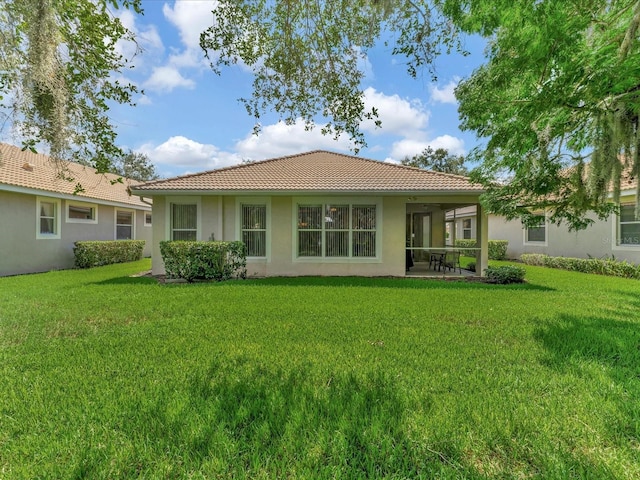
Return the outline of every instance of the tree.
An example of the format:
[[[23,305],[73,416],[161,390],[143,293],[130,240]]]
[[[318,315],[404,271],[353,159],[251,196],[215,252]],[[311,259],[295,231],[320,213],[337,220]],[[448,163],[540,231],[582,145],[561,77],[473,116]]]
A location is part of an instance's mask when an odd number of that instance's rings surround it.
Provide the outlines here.
[[[475,131],[486,143],[472,152],[471,158],[483,162],[475,177],[489,188],[484,200],[490,210],[512,218],[519,217],[535,221],[531,214],[546,209],[554,223],[566,221],[571,229],[583,228],[592,221],[584,217],[591,210],[603,219],[613,211],[620,192],[620,178],[626,174],[639,178],[640,118],[640,52],[637,29],[640,22],[640,1],[604,1],[576,0],[571,2],[544,1],[516,2],[497,2],[493,11],[483,10],[478,1],[467,11],[452,11],[453,19],[467,30],[493,35],[488,62],[459,84],[456,91],[463,128]],[[613,191],[613,203],[608,196]],[[497,178],[508,180],[496,183]]]
[[[118,53],[116,45],[120,41],[134,38],[109,9],[130,8],[141,14],[141,0],[5,0],[0,5],[0,97],[5,126],[8,120],[24,139],[25,147],[35,150],[36,145],[43,143],[49,146],[49,155],[63,167],[63,159],[91,159],[91,164],[101,172],[110,171],[110,159],[123,153],[115,144],[116,134],[107,114],[111,102],[130,104],[137,89],[134,85],[120,82],[114,74],[122,71],[129,62]]]
[[[461,155],[456,156],[451,154],[444,148],[439,148],[434,150],[429,146],[420,154],[410,157],[406,157],[400,162],[405,165],[433,171],[464,176],[468,175],[468,169],[464,166],[465,158]]]
[[[619,191],[619,179],[625,170],[639,177],[640,50],[638,40],[640,0],[575,0],[564,2],[553,0],[358,0],[351,2],[323,0],[317,2],[236,0],[222,3],[213,13],[214,26],[201,35],[201,46],[211,57],[214,71],[242,61],[254,70],[253,97],[243,100],[249,114],[258,119],[271,107],[289,124],[302,117],[310,126],[315,118],[328,119],[324,133],[349,133],[357,146],[365,143],[359,127],[363,119],[377,117],[375,107],[365,112],[358,62],[381,36],[394,39],[392,53],[406,58],[408,73],[414,77],[424,69],[435,77],[434,60],[441,53],[459,47],[460,32],[481,35],[488,39],[488,62],[457,88],[463,129],[475,131],[484,143],[469,158],[483,163],[474,177],[489,189],[484,201],[491,211],[528,220],[534,210],[553,206],[551,220],[557,223],[565,221],[573,228],[584,228],[590,221],[584,217],[591,210],[603,218],[615,208],[606,195],[611,184],[616,195]]]
[[[150,161],[146,154],[134,152],[130,150],[121,157],[113,162],[113,172],[126,178],[144,182],[158,179],[159,177],[154,166]]]

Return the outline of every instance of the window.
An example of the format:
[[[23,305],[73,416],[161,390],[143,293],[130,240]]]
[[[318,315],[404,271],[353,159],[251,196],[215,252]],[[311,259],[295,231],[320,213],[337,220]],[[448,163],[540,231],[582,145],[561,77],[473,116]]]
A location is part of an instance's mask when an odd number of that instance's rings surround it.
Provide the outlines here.
[[[298,248],[297,252],[299,257],[350,258],[370,258],[376,256],[376,205],[326,204],[317,204],[313,205],[298,205],[297,214],[297,232]]]
[[[171,239],[174,240],[193,241],[197,240],[197,204],[181,204],[171,203]]]
[[[541,244],[547,242],[546,231],[546,221],[544,215],[540,215],[538,224],[534,226],[525,227],[525,243],[530,243]]]
[[[152,224],[152,213],[150,212],[144,212],[144,226],[151,226]]]
[[[37,209],[37,213],[36,217],[37,221],[36,234],[36,238],[43,239],[60,239],[60,209],[61,204],[60,200],[48,198],[38,198],[36,203]]]
[[[69,223],[97,223],[97,206],[93,204],[78,203],[72,202],[67,202],[67,214],[66,221]]]
[[[241,204],[241,238],[246,247],[248,257],[266,257],[267,220],[267,210],[266,205]]]
[[[629,204],[630,205],[620,205],[620,213],[618,219],[618,233],[617,244],[624,246],[640,246],[640,221],[635,218],[635,205]]]
[[[116,210],[116,240],[129,240],[134,238],[134,211]]]
[[[471,219],[463,219],[462,223],[463,233],[463,239],[471,239],[472,237],[471,222],[472,224]]]

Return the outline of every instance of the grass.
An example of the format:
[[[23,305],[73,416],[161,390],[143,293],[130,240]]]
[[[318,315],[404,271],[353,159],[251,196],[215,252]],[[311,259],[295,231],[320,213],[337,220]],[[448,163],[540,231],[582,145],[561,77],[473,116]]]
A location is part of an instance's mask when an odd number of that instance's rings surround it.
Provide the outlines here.
[[[526,266],[528,284],[505,286],[412,279],[286,278],[203,284],[157,284],[153,279],[128,276],[148,268],[148,261],[83,270],[0,278],[0,478],[512,478],[640,478],[640,282]]]

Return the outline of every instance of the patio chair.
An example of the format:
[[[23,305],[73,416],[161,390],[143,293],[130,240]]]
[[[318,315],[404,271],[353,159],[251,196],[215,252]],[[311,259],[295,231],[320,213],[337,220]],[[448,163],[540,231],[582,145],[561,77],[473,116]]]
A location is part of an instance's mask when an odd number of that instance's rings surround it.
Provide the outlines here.
[[[447,251],[443,257],[441,265],[445,271],[448,269],[454,272],[458,267],[459,273],[462,273],[461,269],[460,258],[460,251]]]

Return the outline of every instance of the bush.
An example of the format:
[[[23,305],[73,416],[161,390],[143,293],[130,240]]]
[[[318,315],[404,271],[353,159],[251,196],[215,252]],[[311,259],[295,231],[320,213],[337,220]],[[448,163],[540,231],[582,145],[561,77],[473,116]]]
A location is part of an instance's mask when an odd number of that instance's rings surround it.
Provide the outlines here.
[[[640,279],[640,265],[635,265],[625,261],[617,261],[611,258],[586,258],[554,257],[542,254],[522,254],[520,260],[525,264],[580,272],[629,278]]]
[[[500,284],[523,283],[526,272],[524,268],[516,265],[502,265],[504,266],[492,267],[487,267],[485,270],[486,277],[495,283]]]
[[[488,240],[488,258],[492,260],[504,260],[506,257],[506,252],[508,244],[508,240]],[[457,239],[455,242],[455,246],[461,248],[476,248],[476,240],[462,239]]]
[[[118,240],[116,241],[79,241],[74,243],[75,266],[78,268],[88,268],[110,264],[130,262],[142,259],[145,240]]]
[[[476,270],[476,262],[472,262],[474,261],[467,263],[466,267],[465,268],[470,271],[475,272]]]
[[[160,246],[161,255],[163,259],[167,278],[181,278],[191,282],[195,280],[214,280],[219,281],[246,277],[246,252],[244,244],[239,241],[161,241]]]

